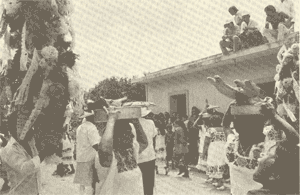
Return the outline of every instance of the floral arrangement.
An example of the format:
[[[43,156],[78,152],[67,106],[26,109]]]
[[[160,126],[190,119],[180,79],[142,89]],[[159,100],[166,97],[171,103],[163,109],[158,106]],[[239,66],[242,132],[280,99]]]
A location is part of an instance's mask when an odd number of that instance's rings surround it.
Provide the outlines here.
[[[83,92],[78,81],[78,74],[76,68],[76,62],[78,55],[73,52],[75,44],[75,35],[72,24],[71,18],[74,8],[71,0],[34,0],[30,1],[16,0],[2,0],[2,11],[0,25],[0,38],[3,39],[2,52],[2,56],[0,60],[0,79],[1,83],[0,92],[0,108],[8,108],[5,112],[10,124],[16,124],[10,126],[10,130],[17,133],[15,137],[18,141],[24,140],[29,141],[29,135],[33,135],[36,141],[36,146],[38,151],[44,150],[48,143],[56,144],[60,141],[65,130],[64,126],[69,124],[73,112],[82,112],[83,98]],[[2,118],[4,112],[1,112]]]
[[[289,119],[292,123],[295,128],[299,127],[299,87],[299,44],[293,44],[282,56],[282,58],[276,68],[277,73],[274,78],[275,82],[276,82],[275,86],[275,90],[276,100],[278,105],[277,112],[282,116]]]

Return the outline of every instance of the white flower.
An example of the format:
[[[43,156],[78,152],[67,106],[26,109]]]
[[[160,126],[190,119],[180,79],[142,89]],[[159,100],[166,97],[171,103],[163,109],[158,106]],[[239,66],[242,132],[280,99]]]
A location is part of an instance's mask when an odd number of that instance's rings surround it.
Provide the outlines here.
[[[3,1],[3,6],[6,11],[7,16],[8,15],[12,15],[16,14],[21,5],[21,2],[18,0],[3,0],[2,3]]]
[[[74,9],[73,5],[71,0],[56,0],[57,6],[58,6],[58,10],[61,15],[68,15],[72,13]]]
[[[68,34],[64,35],[64,41],[67,42],[72,42],[72,37],[70,31]]]
[[[44,47],[41,52],[41,53],[44,59],[45,58],[47,60],[56,60],[58,57],[58,52],[56,48],[52,46],[47,46],[49,47]]]
[[[282,82],[282,84],[285,89],[290,88],[288,87],[292,86],[292,82],[293,82],[292,78],[285,78]]]
[[[282,67],[282,65],[278,64],[276,67],[276,72],[279,73],[281,71]]]
[[[295,56],[299,55],[299,45],[297,44],[293,44],[289,50],[288,51],[289,53]]]

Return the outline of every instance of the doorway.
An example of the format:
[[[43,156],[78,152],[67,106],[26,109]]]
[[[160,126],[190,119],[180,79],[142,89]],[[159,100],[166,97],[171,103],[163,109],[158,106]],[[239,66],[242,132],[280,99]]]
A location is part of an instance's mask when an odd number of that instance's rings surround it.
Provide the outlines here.
[[[187,115],[187,95],[185,92],[184,94],[180,94],[172,95],[170,97],[170,114],[174,114],[172,113],[176,112],[183,116],[186,115]]]

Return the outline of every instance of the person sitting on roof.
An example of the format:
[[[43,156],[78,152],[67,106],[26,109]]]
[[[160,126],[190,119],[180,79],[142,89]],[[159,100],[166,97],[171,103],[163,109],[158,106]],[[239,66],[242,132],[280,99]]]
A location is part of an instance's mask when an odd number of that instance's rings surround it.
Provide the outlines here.
[[[224,25],[224,34],[222,37],[222,39],[219,44],[222,51],[223,55],[228,55],[229,53],[227,49],[227,48],[231,49],[235,52],[239,50],[241,46],[241,42],[239,37],[240,29],[237,25],[234,24],[231,20],[227,20],[225,24]]]
[[[250,14],[247,12],[243,12],[242,14],[241,35],[239,36],[241,40],[243,47],[243,48],[247,48],[257,46],[263,44],[263,37],[259,30],[258,29],[258,23],[250,18]]]
[[[285,21],[285,25],[289,28],[290,28],[294,25],[295,21],[295,8],[294,1],[292,0],[277,0],[277,3],[275,5],[277,12],[282,12],[289,16],[288,20]],[[292,29],[293,31],[295,30],[293,29]]]
[[[241,12],[235,7],[237,6],[231,6],[228,10],[229,13],[233,16],[234,16],[234,20],[235,24],[239,26],[240,27],[242,23],[243,22]]]
[[[269,42],[282,41],[286,36],[292,32],[293,32],[293,26],[291,26],[286,23],[290,18],[288,15],[282,12],[277,12],[275,7],[271,5],[268,5],[264,10],[266,14],[266,22],[265,27],[263,30],[263,36],[265,36]]]

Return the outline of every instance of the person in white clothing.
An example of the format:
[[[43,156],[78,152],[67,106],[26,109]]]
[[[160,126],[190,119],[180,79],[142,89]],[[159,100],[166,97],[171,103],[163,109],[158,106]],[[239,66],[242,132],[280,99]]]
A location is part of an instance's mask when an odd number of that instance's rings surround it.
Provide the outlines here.
[[[258,29],[259,27],[257,22],[252,19],[251,18],[249,13],[247,12],[245,12],[241,14],[243,15],[242,16],[241,33],[239,37],[240,37],[244,49],[260,45],[264,43],[263,37],[259,30]]]
[[[98,145],[100,141],[100,136],[98,132],[97,127],[93,124],[94,118],[94,112],[93,111],[89,112],[85,112],[81,118],[85,118],[85,121],[78,127],[76,135],[77,144],[76,147],[76,156],[77,166],[75,175],[74,179],[74,183],[80,184],[80,194],[84,195],[85,191],[87,195],[92,195],[93,193],[94,171],[94,163],[98,148]]]
[[[108,108],[109,117],[99,145],[98,157],[95,162],[99,183],[96,184],[96,195],[143,195],[143,186],[142,173],[138,167],[138,162],[139,156],[148,146],[147,137],[138,119],[124,119],[118,120],[119,112],[111,108]]]
[[[154,186],[155,182],[155,161],[156,159],[155,154],[155,150],[153,144],[153,140],[158,133],[154,123],[152,120],[147,119],[143,118],[139,118],[139,121],[144,130],[147,137],[148,142],[148,146],[139,156],[138,161],[138,165],[142,173],[143,179],[143,181],[144,195],[153,195]],[[150,109],[146,108],[142,108],[142,117],[146,117],[151,111]]]
[[[2,149],[6,146],[8,141],[7,140],[4,135],[0,133],[0,179],[1,177],[4,181],[4,182],[0,191],[1,192],[5,192],[9,190],[10,189],[9,182],[7,177],[7,173],[4,169],[1,162],[1,157]]]
[[[277,41],[281,41],[285,39],[288,35],[294,31],[294,20],[284,12],[278,12],[276,8],[272,5],[268,5],[264,10],[266,14],[266,21],[265,26],[262,31],[262,33],[270,43]]]

